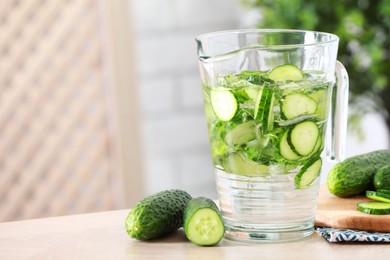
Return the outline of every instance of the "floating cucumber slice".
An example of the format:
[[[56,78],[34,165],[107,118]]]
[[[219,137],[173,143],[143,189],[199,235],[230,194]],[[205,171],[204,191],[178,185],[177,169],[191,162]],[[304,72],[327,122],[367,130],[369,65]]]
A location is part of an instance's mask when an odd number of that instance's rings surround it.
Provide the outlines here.
[[[294,181],[296,188],[300,189],[308,187],[316,178],[320,176],[321,169],[322,165],[322,161],[320,157],[310,161],[305,165],[300,170],[295,177]]]
[[[255,132],[256,123],[252,120],[251,120],[238,125],[231,130],[226,134],[224,139],[226,144],[230,145],[231,144],[236,145],[240,145],[250,141],[256,138],[256,130]]]
[[[236,99],[232,93],[228,90],[211,90],[210,93],[210,99],[212,107],[214,111],[214,112],[219,119],[223,121],[227,121],[231,120],[234,116],[237,110],[237,103]]]
[[[298,116],[314,114],[315,113],[317,109],[317,105],[315,101],[311,98],[303,94],[299,93],[295,93],[285,96],[281,107],[282,108],[282,112],[285,118],[288,119],[292,119],[298,117]]]
[[[303,79],[304,78],[304,74],[302,72],[299,68],[295,66],[290,64],[285,64],[287,65],[276,66],[278,67],[273,68],[271,72],[268,74],[268,78],[275,81],[298,81]]]
[[[293,150],[298,154],[302,156],[306,156],[312,153],[316,146],[318,139],[319,135],[319,131],[318,127],[315,122],[309,121],[305,121],[294,126],[287,137],[287,140]]]
[[[229,173],[251,177],[264,176],[268,176],[269,174],[269,169],[267,165],[260,164],[246,157],[245,154],[239,153],[233,153],[228,155],[225,159],[224,167],[227,172]]]
[[[287,137],[289,134],[289,130],[287,130],[282,136],[279,146],[280,150],[280,154],[283,155],[281,156],[287,160],[293,161],[297,160],[301,158],[301,156],[295,153],[291,148],[287,141]]]

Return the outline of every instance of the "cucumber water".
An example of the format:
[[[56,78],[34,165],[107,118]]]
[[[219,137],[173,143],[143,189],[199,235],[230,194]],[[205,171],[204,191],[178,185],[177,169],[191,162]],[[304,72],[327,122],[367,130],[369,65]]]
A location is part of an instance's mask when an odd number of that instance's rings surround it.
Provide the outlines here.
[[[264,223],[264,225],[276,225],[288,229],[283,223],[309,223],[314,215],[319,179],[322,163],[320,156],[323,150],[326,122],[333,84],[327,81],[326,75],[317,71],[305,71],[291,64],[285,64],[266,71],[243,71],[237,74],[222,75],[211,85],[203,85],[206,113],[213,161],[216,173],[216,179],[223,216],[232,216],[224,219],[226,226],[232,226],[236,223],[229,223],[230,219],[238,219],[246,225],[253,223]]]

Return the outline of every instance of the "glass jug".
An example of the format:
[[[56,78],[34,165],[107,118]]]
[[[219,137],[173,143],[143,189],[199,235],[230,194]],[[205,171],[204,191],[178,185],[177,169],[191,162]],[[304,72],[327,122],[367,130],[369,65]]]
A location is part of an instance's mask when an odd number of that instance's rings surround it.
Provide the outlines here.
[[[344,155],[348,101],[348,75],[342,64],[336,60],[339,38],[335,35],[328,33],[297,30],[236,30],[210,33],[201,35],[196,38],[207,123],[220,207],[226,229],[225,238],[244,241],[284,241],[300,239],[313,233],[315,215],[324,147],[329,160],[340,161]]]

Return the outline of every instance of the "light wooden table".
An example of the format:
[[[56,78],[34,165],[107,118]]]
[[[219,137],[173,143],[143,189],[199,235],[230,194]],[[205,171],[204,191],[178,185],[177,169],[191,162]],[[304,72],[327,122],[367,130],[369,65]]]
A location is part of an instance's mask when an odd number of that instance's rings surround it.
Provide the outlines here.
[[[211,247],[199,247],[187,241],[182,230],[179,230],[172,235],[158,240],[147,242],[136,241],[130,238],[124,230],[124,221],[129,211],[127,210],[105,212],[12,222],[0,223],[0,260],[27,259],[169,259],[173,260],[180,259],[233,259],[237,260],[248,259],[387,259],[390,254],[390,246],[386,244],[334,244],[326,242],[321,236],[315,233],[309,238],[294,242],[270,244],[245,244],[224,240],[217,246]]]

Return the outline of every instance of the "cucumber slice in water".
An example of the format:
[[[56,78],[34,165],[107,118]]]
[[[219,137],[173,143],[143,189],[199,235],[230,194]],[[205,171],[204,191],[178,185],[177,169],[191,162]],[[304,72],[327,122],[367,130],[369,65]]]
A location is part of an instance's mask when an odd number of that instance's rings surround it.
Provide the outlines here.
[[[294,181],[296,188],[301,189],[309,187],[312,182],[317,178],[320,176],[321,169],[322,165],[322,161],[320,157],[310,161],[305,165],[300,170],[295,177]]]
[[[291,148],[287,140],[287,136],[289,135],[289,130],[288,130],[282,135],[281,140],[279,145],[280,151],[280,155],[281,153],[282,157],[286,159],[286,160],[295,161],[301,158],[301,156],[295,153]]]
[[[259,108],[262,97],[263,92],[263,88],[261,87],[258,92],[255,100],[254,113],[254,119],[256,119],[259,111]]]
[[[282,108],[282,112],[285,118],[288,119],[292,119],[302,115],[308,115],[313,114],[315,113],[317,109],[317,105],[315,101],[311,98],[303,94],[299,93],[294,93],[288,95],[284,97],[284,100],[281,107]]]
[[[251,120],[238,125],[231,130],[226,134],[224,139],[226,144],[231,145],[231,144],[236,145],[240,145],[248,142],[256,138],[256,130],[255,132],[256,123],[252,120]]]
[[[198,197],[190,200],[185,210],[184,215],[184,230],[187,238],[193,243],[197,245],[204,246],[209,246],[217,244],[223,237],[225,231],[224,224],[222,220],[221,215],[217,206],[212,200],[204,197]]]
[[[312,153],[316,146],[319,134],[318,126],[314,122],[310,121],[305,121],[294,126],[287,137],[287,140],[293,150],[298,154],[302,156],[306,156]]]
[[[258,115],[260,115],[262,126],[263,133],[264,133],[273,129],[274,119],[273,108],[275,100],[275,97],[272,89],[270,88],[265,88],[262,90],[262,94],[259,107],[259,111]]]
[[[224,167],[226,172],[230,173],[249,177],[267,176],[269,175],[269,171],[268,166],[261,164],[258,163],[246,157],[245,154],[241,153],[233,153],[228,155],[225,159]]]
[[[302,72],[299,68],[295,66],[290,64],[285,64],[287,65],[276,66],[278,67],[273,68],[271,72],[268,74],[268,78],[275,81],[282,81],[280,82],[289,81],[299,81],[303,79],[304,78],[304,74]]]
[[[357,204],[357,209],[362,212],[367,214],[382,215],[386,214],[390,214],[390,203],[374,201],[370,202],[361,202]]]
[[[368,191],[370,190],[366,191],[366,197],[367,197],[373,200],[378,201],[390,203],[390,195],[388,194],[377,191]]]
[[[234,116],[237,110],[237,101],[233,94],[228,90],[211,90],[210,93],[210,99],[212,107],[214,111],[214,112],[219,119],[223,121],[227,121],[231,120]]]

